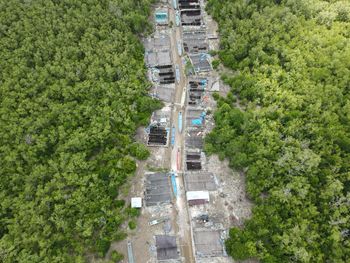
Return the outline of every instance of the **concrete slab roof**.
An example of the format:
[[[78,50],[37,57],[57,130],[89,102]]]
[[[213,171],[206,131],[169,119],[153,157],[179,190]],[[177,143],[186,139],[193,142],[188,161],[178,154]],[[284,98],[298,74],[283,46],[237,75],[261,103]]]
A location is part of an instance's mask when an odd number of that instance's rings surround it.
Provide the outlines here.
[[[171,56],[171,52],[168,50],[163,50],[159,51],[148,51],[146,54],[146,63],[148,67],[153,67],[167,65],[171,65],[172,63]]]
[[[221,239],[220,231],[216,230],[210,230],[208,231],[194,231],[194,240],[196,252],[196,255],[200,257],[209,257],[222,256],[223,254],[223,242]]]
[[[170,46],[170,38],[168,35],[162,34],[158,34],[160,35],[156,35],[150,38],[147,38],[144,42],[145,49],[149,51],[156,50],[164,50],[164,49],[168,50]]]
[[[185,175],[185,187],[187,191],[215,191],[216,189],[216,185],[214,177],[215,176],[211,173],[203,171],[200,171],[196,172],[187,172]]]
[[[146,175],[145,189],[146,187],[145,196],[146,206],[150,206],[157,205],[170,202],[172,197],[170,184],[168,176],[168,174],[164,173],[157,173],[153,174],[150,174]]]
[[[157,235],[156,238],[157,258],[159,260],[177,259],[179,256],[177,249],[176,238],[175,236],[159,235]]]

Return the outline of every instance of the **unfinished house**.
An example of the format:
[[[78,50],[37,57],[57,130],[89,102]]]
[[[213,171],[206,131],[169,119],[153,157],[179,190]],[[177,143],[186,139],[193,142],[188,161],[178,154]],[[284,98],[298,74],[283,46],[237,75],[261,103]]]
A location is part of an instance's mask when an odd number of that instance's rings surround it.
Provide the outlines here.
[[[202,169],[201,156],[201,151],[199,150],[188,150],[187,149],[185,158],[186,164],[186,170],[200,170]]]
[[[171,112],[170,108],[167,108],[167,107],[160,110],[153,112],[150,125],[146,128],[146,132],[148,137],[147,142],[148,146],[167,146],[169,142],[170,124],[170,120]]]
[[[221,231],[215,230],[209,230],[205,231],[194,231],[194,242],[196,254],[196,257],[214,257],[223,256],[224,254],[224,241],[221,237]]]
[[[152,50],[168,50],[170,46],[170,38],[168,35],[162,34],[157,34],[152,37],[148,38],[144,41],[145,50],[151,51]]]
[[[171,52],[168,50],[153,51],[155,50],[151,51],[146,52],[146,65],[150,68],[152,69],[150,70],[151,76],[151,80],[156,83],[163,84],[170,84],[175,83],[175,75],[174,68],[172,64],[171,56]]]
[[[188,108],[186,114],[186,127],[203,127],[205,123],[205,118],[206,114],[202,109],[192,108]]]
[[[150,94],[153,97],[161,100],[167,102],[172,102],[175,95],[175,84],[170,84],[166,85],[157,85],[152,88]]]
[[[178,0],[179,9],[181,10],[186,9],[200,9],[200,0]]]
[[[154,124],[149,125],[148,143],[149,146],[166,146],[168,141],[168,131],[162,126],[158,123]]]
[[[204,72],[208,72],[212,70],[212,68],[210,62],[210,57],[208,54],[204,53],[200,53],[196,54],[191,54],[190,53],[189,58],[193,66],[196,73]]]
[[[198,149],[202,149],[203,147],[203,131],[200,129],[196,129],[192,130],[188,130],[186,133],[185,142],[186,148]]]
[[[148,38],[144,41],[144,45],[146,50],[145,56],[146,64],[149,68],[149,78],[154,84],[150,91],[150,95],[155,98],[159,99],[166,102],[172,102],[175,92],[175,73],[171,57],[171,51],[169,50],[170,44],[170,39],[169,35],[158,33],[152,37]]]
[[[145,56],[146,64],[150,69],[150,78],[154,83],[163,84],[175,84],[175,73],[171,57],[171,51],[169,50],[170,44],[170,39],[168,35],[160,34],[146,40],[145,43],[146,52]]]
[[[199,106],[201,103],[202,102],[204,93],[207,86],[207,79],[205,78],[199,78],[195,79],[190,79],[188,84],[187,93],[188,98],[187,101],[189,106]]]
[[[171,55],[170,51],[168,50],[153,50],[147,52],[146,65],[149,67],[157,67],[161,66],[170,65],[172,64]]]
[[[182,26],[201,26],[202,24],[202,18],[201,9],[185,9],[180,11],[181,23]]]
[[[176,242],[176,237],[174,236],[161,235],[157,235],[156,238],[156,242],[157,258],[159,261],[162,260],[178,259],[179,255]]]
[[[169,16],[168,9],[166,8],[160,8],[155,11],[155,21],[156,25],[163,26],[164,26],[168,25],[169,21]]]
[[[216,185],[214,176],[212,173],[204,171],[199,171],[195,172],[186,172],[184,179],[185,179],[185,187],[186,191],[215,191],[216,189]]]
[[[152,206],[170,203],[171,199],[172,199],[171,188],[169,180],[168,174],[164,173],[156,173],[152,174],[148,174],[146,175],[145,184],[145,198],[146,206]]]
[[[209,48],[209,44],[208,44],[206,31],[204,30],[198,29],[200,30],[191,30],[183,31],[183,43],[184,51],[191,54],[201,53],[205,53],[208,52]]]

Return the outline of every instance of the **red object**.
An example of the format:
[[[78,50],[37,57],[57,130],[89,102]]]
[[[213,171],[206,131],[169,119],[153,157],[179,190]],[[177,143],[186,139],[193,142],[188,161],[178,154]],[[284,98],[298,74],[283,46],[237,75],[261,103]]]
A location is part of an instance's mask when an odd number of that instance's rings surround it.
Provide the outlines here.
[[[201,205],[208,203],[208,201],[204,199],[199,199],[195,200],[189,200],[188,203],[190,206]]]

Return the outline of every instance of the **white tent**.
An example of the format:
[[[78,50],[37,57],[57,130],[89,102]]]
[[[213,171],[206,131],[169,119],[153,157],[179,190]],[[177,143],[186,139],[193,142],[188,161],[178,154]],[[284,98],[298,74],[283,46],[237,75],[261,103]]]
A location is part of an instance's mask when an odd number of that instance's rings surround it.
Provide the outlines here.
[[[133,197],[135,198],[131,198],[131,207],[134,208],[141,208],[142,206],[142,198],[140,197]]]
[[[187,201],[202,200],[206,200],[204,201],[209,202],[209,192],[207,191],[189,191],[186,193]]]

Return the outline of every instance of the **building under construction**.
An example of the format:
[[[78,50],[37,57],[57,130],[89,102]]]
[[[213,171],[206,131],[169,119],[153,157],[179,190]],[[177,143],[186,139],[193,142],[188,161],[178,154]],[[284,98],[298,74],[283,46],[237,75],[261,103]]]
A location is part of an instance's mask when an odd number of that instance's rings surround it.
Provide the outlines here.
[[[200,9],[200,1],[198,0],[178,0],[179,9],[181,10],[186,9]]]
[[[191,149],[186,151],[185,162],[186,160],[186,170],[200,170],[202,169],[201,156],[201,151],[196,149]]]
[[[170,84],[175,84],[175,73],[173,64],[172,59],[171,51],[169,49],[170,43],[170,39],[168,35],[163,34],[159,34],[145,40],[145,45],[146,51],[145,56],[146,64],[150,69],[150,78],[154,83],[163,85]]]
[[[170,122],[170,113],[171,115],[170,109],[166,108],[162,108],[164,109],[156,111],[152,114],[150,125],[146,128],[146,132],[148,137],[147,142],[148,146],[166,146],[169,144]]]
[[[170,203],[172,196],[170,184],[168,176],[166,173],[155,173],[153,174],[146,174],[145,183],[145,198],[146,206],[152,206]]]
[[[181,23],[182,26],[201,26],[202,24],[202,13],[200,9],[186,9],[180,11]]]
[[[187,30],[183,31],[182,36],[183,34],[183,43],[184,51],[191,54],[202,53],[207,53],[209,49],[209,45],[207,39],[207,35],[206,31],[202,29],[197,29],[199,30]]]
[[[187,90],[187,101],[189,106],[193,106],[193,107],[201,105],[202,101],[204,98],[204,94],[206,90],[207,86],[207,79],[205,78],[195,78],[189,80]]]

